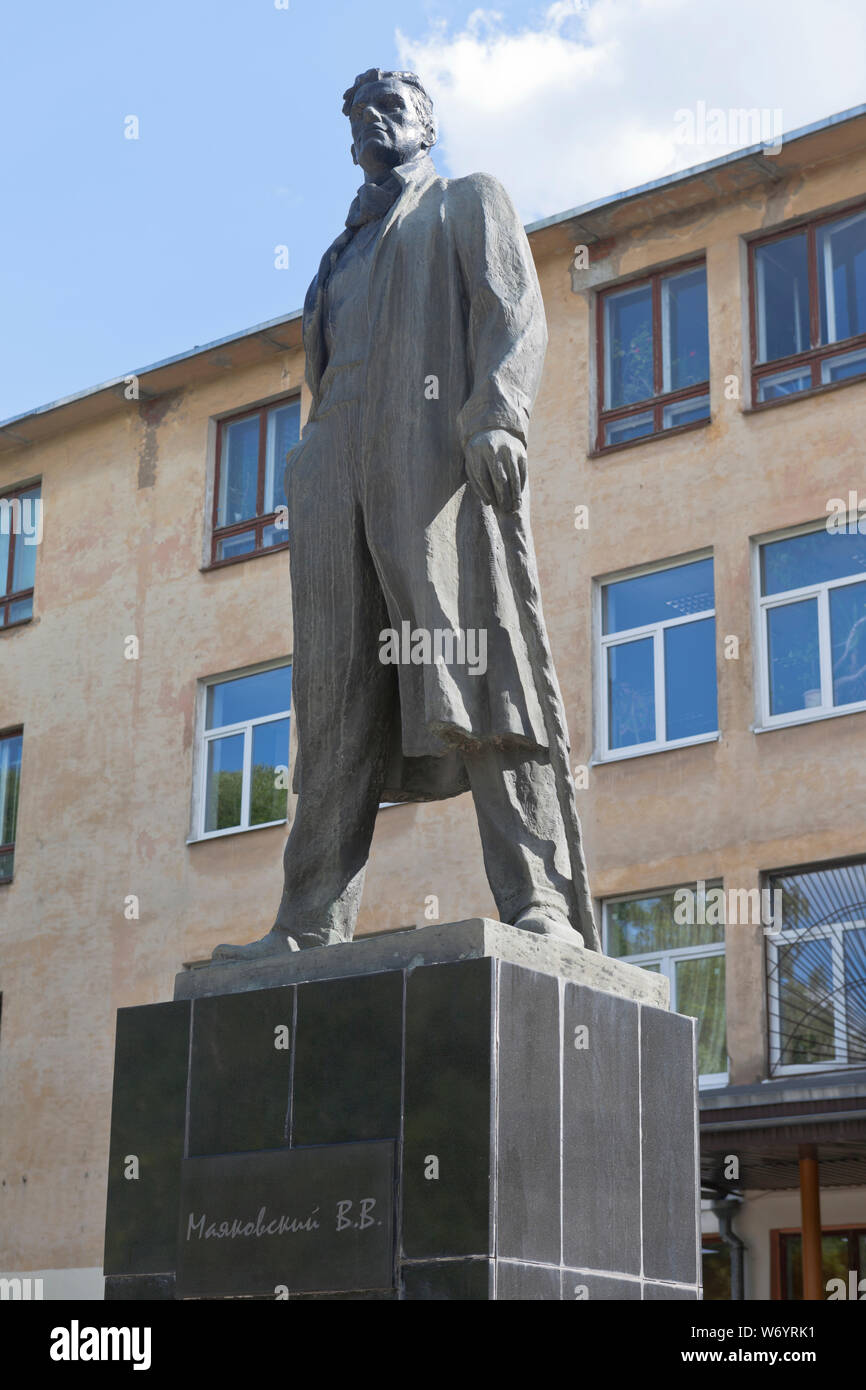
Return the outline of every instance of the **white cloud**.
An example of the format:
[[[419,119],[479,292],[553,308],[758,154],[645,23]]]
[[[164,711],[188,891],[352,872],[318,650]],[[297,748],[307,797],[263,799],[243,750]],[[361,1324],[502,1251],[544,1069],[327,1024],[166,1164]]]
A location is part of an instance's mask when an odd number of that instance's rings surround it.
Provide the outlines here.
[[[554,0],[532,22],[516,30],[495,10],[475,9],[459,32],[439,23],[420,37],[397,32],[400,65],[419,72],[435,99],[440,127],[441,162],[453,176],[481,169],[501,177],[526,220],[552,214],[717,157],[741,145],[750,125],[736,114],[756,108],[763,113],[753,144],[779,122],[785,132],[864,101],[863,54],[866,49],[866,7],[861,0],[704,0]]]

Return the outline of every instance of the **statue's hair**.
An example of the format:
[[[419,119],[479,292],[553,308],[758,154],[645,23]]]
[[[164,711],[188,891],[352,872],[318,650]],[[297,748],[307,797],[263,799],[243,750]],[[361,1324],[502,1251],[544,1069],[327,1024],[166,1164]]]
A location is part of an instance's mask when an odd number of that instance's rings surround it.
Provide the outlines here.
[[[432,101],[417,74],[407,71],[393,71],[371,68],[356,77],[351,87],[345,91],[342,110],[344,115],[349,116],[355,95],[360,88],[371,83],[394,78],[409,87],[423,120],[432,127],[435,140],[436,126]]]

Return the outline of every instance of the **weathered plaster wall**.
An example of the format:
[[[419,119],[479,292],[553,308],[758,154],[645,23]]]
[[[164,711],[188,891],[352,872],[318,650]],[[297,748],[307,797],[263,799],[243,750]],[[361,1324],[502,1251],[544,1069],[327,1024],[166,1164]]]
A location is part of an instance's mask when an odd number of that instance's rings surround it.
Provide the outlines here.
[[[282,827],[188,845],[196,684],[202,677],[291,654],[289,567],[285,552],[207,573],[201,571],[211,418],[293,389],[301,378],[299,352],[242,371],[234,369],[148,405],[121,405],[111,418],[0,459],[0,488],[42,475],[46,531],[37,564],[34,623],[0,637],[0,728],[25,724],[15,883],[0,889],[2,1036],[0,1040],[0,1169],[4,1270],[91,1268],[101,1261],[114,1019],[117,1007],[169,998],[180,963],[205,957],[218,941],[251,939],[269,926],[280,892]],[[547,617],[569,716],[575,763],[591,764],[593,753],[591,580],[619,569],[710,547],[715,554],[717,631],[740,636],[739,660],[718,659],[720,741],[591,768],[588,789],[580,793],[593,889],[599,897],[719,876],[727,887],[755,887],[763,870],[866,851],[862,774],[866,737],[863,713],[756,736],[749,537],[824,516],[827,499],[863,485],[860,446],[866,382],[757,415],[747,414],[741,237],[866,190],[866,162],[848,160],[843,167],[823,166],[795,185],[681,217],[672,190],[670,219],[592,251],[586,281],[573,288],[568,247],[538,256],[551,340],[531,446],[533,516]],[[712,424],[694,432],[591,459],[590,290],[611,278],[706,251],[710,308]],[[470,799],[387,810],[379,815],[359,932],[424,922],[427,898],[438,897],[438,921],[493,913]],[[729,930],[727,972],[732,1081],[748,1082],[765,1074],[763,938],[759,927]],[[721,384],[739,374],[743,400],[725,400]],[[140,920],[124,920],[124,902],[131,893],[140,899]],[[590,507],[589,531],[573,528],[578,503]],[[124,637],[140,639],[139,660],[124,660]]]

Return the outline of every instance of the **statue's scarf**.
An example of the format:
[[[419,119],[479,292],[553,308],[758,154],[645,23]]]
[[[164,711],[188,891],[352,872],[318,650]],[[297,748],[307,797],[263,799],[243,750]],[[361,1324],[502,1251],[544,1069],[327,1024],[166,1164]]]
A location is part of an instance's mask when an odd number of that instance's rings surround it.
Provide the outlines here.
[[[360,188],[350,207],[345,226],[353,232],[368,223],[383,218],[400,195],[403,187],[392,172],[382,183],[373,183],[365,182]]]

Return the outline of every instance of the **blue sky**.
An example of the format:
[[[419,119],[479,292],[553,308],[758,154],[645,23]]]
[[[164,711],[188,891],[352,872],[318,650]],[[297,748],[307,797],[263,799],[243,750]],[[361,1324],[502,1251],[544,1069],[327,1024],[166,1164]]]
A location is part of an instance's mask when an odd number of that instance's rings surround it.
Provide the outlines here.
[[[458,0],[287,0],[168,0],[133,4],[39,2],[6,8],[0,29],[5,75],[0,99],[3,205],[0,227],[0,420],[297,308],[325,246],[339,231],[358,182],[339,99],[354,75],[368,66],[415,66],[436,98],[442,132],[436,162],[449,177],[484,168],[502,178],[527,221],[724,153],[723,147],[684,146],[677,135],[676,109],[754,105],[782,111],[786,130],[859,102],[866,8],[860,0],[822,0],[819,23],[810,0],[730,0],[723,6],[680,0],[558,0],[545,4],[500,0],[489,10]],[[289,269],[275,269],[274,247],[289,247]],[[139,118],[139,139],[123,138],[128,115]]]

